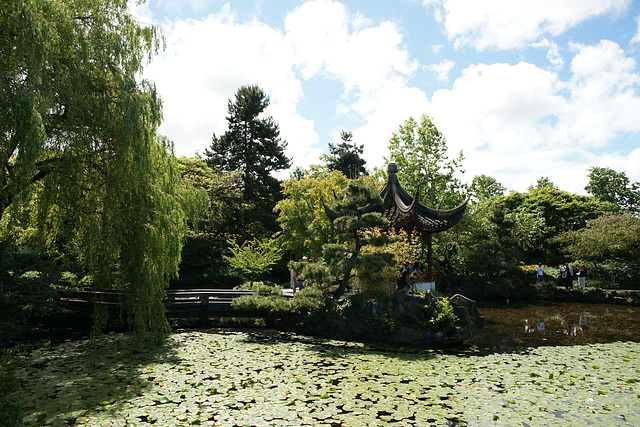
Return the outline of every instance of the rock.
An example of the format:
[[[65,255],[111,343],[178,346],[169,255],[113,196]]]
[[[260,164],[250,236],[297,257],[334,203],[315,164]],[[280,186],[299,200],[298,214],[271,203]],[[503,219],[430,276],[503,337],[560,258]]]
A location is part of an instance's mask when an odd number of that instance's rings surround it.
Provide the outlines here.
[[[301,332],[336,339],[359,341],[370,341],[394,344],[428,346],[434,347],[459,345],[471,337],[471,329],[484,327],[484,318],[478,311],[475,301],[460,295],[455,295],[449,299],[456,315],[460,320],[453,326],[438,326],[431,323],[435,308],[434,302],[437,298],[430,293],[425,295],[407,296],[402,293],[392,294],[381,292],[367,292],[349,297],[349,302],[336,307],[328,313],[322,321],[312,326],[307,325]]]
[[[453,308],[456,315],[459,319],[458,323],[462,326],[467,327],[483,328],[485,320],[483,316],[479,312],[475,301],[468,298],[460,294],[456,294],[449,298],[449,300]]]

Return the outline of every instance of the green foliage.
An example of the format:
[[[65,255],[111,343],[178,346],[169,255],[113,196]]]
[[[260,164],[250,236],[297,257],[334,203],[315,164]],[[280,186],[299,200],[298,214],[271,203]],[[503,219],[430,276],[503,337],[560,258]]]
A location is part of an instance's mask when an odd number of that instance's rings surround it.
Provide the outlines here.
[[[505,194],[506,188],[496,180],[494,178],[481,174],[474,177],[470,186],[469,187],[469,195],[476,201],[492,199],[493,197],[502,196]]]
[[[324,203],[334,199],[334,194],[340,193],[346,186],[348,181],[342,173],[335,171],[321,178],[311,177],[286,180],[282,185],[283,199],[277,203],[275,208],[282,231],[278,238],[283,248],[291,254],[293,258],[299,259],[304,255],[308,255],[315,259],[321,257],[324,244],[335,240],[335,231],[332,226],[324,211]]]
[[[368,174],[365,168],[366,161],[360,157],[363,152],[363,145],[358,145],[352,141],[353,136],[352,133],[343,130],[341,133],[341,142],[335,145],[329,142],[330,155],[322,155],[326,163],[329,171],[341,171],[348,179],[356,179],[362,175]]]
[[[520,285],[523,273],[518,267],[518,242],[513,236],[514,222],[506,216],[501,206],[488,203],[482,203],[480,208],[475,211],[472,217],[465,220],[471,222],[473,226],[467,226],[458,247],[452,253],[450,260],[454,272],[473,287],[481,286],[488,297],[507,297]]]
[[[584,189],[602,202],[607,202],[615,204],[621,211],[638,214],[640,213],[640,182],[631,183],[629,179],[624,172],[618,172],[609,168],[593,167],[589,169],[589,183]]]
[[[374,236],[369,232],[376,228],[385,228],[389,227],[389,222],[376,212],[363,212],[361,208],[368,206],[376,206],[382,203],[379,195],[374,193],[370,187],[356,181],[348,184],[344,191],[344,197],[338,200],[332,205],[332,209],[341,215],[333,221],[333,225],[338,232],[337,239],[337,244],[327,244],[323,247],[325,259],[338,281],[338,287],[333,295],[340,297],[346,290],[351,280],[354,276],[354,270],[382,271],[384,267],[394,261],[394,256],[390,253],[361,253],[363,247],[370,245],[381,247],[396,240],[391,236],[387,235]]]
[[[576,230],[571,230],[559,235],[558,240],[564,244],[568,253],[575,259],[581,259],[599,262],[612,259],[633,262],[640,260],[640,218],[625,214],[605,214],[598,218],[591,220],[584,229]]]
[[[527,193],[512,192],[507,196],[499,197],[493,200],[497,205],[501,206],[508,218],[515,221],[514,236],[518,241],[518,245],[523,252],[529,254],[533,259],[525,260],[530,262],[541,261],[548,263],[558,263],[563,260],[559,256],[559,248],[553,238],[562,232],[579,229],[585,227],[587,222],[613,209],[613,204],[599,201],[593,197],[577,195],[560,190],[551,185],[543,185],[536,187],[530,187]]]
[[[387,333],[392,333],[396,331],[398,326],[396,322],[391,309],[388,308],[379,314],[378,319],[379,325],[382,330]]]
[[[290,167],[290,160],[284,153],[287,143],[281,140],[278,126],[271,117],[259,117],[270,103],[269,98],[262,89],[255,85],[241,87],[237,90],[234,103],[229,99],[227,120],[229,130],[219,137],[213,134],[211,146],[205,150],[206,161],[214,169],[227,172],[237,171],[242,173],[242,189],[244,202],[251,205],[251,209],[242,212],[243,216],[237,220],[246,228],[247,235],[260,236],[272,234],[276,227],[273,209],[279,197],[280,182],[270,174]]]
[[[398,167],[398,179],[410,194],[414,194],[420,189],[419,201],[429,207],[453,208],[464,201],[466,189],[457,175],[464,173],[461,167],[463,156],[461,151],[457,158],[448,160],[446,139],[428,116],[422,115],[418,124],[413,118],[409,118],[393,135],[389,143],[390,157],[389,161],[394,161]]]
[[[58,312],[60,308],[58,295],[51,285],[59,276],[55,272],[32,270],[30,269],[43,267],[44,263],[37,264],[38,258],[32,255],[11,254],[5,246],[0,244],[0,345],[4,345],[19,337],[29,323],[34,320]]]
[[[91,273],[95,286],[125,290],[124,308],[130,325],[140,332],[152,331],[158,338],[167,327],[162,300],[169,279],[177,274],[185,222],[195,199],[180,177],[170,142],[157,136],[157,128],[162,120],[161,103],[153,84],[141,79],[144,62],[157,52],[162,40],[155,27],[142,25],[130,15],[126,2],[118,0],[77,0],[72,3],[28,0],[8,3],[0,15],[0,50],[3,60],[0,78],[0,183],[0,231],[6,236],[25,240],[42,253],[60,249],[73,256]]]
[[[606,214],[598,218],[591,220],[584,229],[568,231],[558,236],[557,240],[572,258],[583,260],[594,265],[589,275],[596,273],[604,282],[614,282],[621,286],[637,287],[637,278],[640,271],[640,218],[627,214]]]
[[[233,256],[222,256],[229,261],[232,267],[240,270],[249,275],[251,281],[255,281],[260,274],[270,271],[273,265],[277,263],[282,257],[281,251],[275,239],[271,239],[263,238],[246,241],[240,246],[235,239],[228,240],[229,250]]]
[[[251,286],[254,292],[252,295],[245,295],[234,299],[231,305],[235,308],[247,310],[257,310],[263,312],[269,320],[281,320],[306,321],[311,320],[319,313],[325,311],[327,302],[326,293],[321,291],[317,286],[310,285],[295,294],[293,298],[289,298],[284,296],[280,287],[274,284],[270,285],[260,282],[254,282]]]
[[[459,320],[455,313],[453,308],[449,300],[445,298],[439,298],[434,300],[434,313],[432,318],[429,322],[434,325],[442,327],[453,327],[455,323]]]

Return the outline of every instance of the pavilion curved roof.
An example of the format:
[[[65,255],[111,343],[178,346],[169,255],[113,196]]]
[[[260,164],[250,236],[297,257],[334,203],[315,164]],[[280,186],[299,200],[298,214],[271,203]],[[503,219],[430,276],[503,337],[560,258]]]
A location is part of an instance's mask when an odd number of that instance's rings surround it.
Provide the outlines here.
[[[466,208],[469,199],[465,200],[460,206],[447,210],[442,210],[428,207],[418,202],[419,196],[419,190],[415,197],[413,197],[403,189],[398,180],[397,175],[397,167],[394,163],[390,163],[388,167],[388,179],[380,193],[383,203],[380,213],[396,228],[415,229],[421,232],[432,233],[444,231],[452,227],[460,221]]]
[[[388,167],[388,179],[379,194],[383,203],[377,206],[367,206],[360,209],[362,213],[371,212],[380,212],[383,217],[390,221],[391,225],[396,229],[403,228],[407,230],[416,230],[422,233],[432,233],[444,231],[452,227],[460,221],[466,209],[469,198],[456,208],[445,210],[441,210],[425,206],[418,202],[419,192],[414,198],[402,188],[397,177],[397,167],[395,163],[390,163]],[[325,206],[325,211],[331,221],[342,215],[330,209]]]

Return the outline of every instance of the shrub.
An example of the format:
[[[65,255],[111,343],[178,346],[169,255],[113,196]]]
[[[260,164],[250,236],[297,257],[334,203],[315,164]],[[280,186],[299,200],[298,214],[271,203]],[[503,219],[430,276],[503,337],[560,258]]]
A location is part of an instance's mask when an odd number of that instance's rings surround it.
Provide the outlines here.
[[[448,299],[444,298],[440,299],[434,299],[434,313],[432,319],[429,321],[431,324],[443,327],[451,327],[460,319],[455,315],[453,307]]]
[[[397,324],[394,317],[391,309],[387,308],[378,316],[378,320],[380,328],[387,333],[391,333],[395,332],[397,328]]]

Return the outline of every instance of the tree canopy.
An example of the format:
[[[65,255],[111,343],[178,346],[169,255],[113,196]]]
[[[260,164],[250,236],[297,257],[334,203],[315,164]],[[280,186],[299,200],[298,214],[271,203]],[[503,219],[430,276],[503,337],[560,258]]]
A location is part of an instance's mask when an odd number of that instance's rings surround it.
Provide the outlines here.
[[[584,228],[589,221],[615,209],[611,203],[602,202],[592,197],[570,193],[556,188],[553,184],[546,183],[537,187],[531,186],[526,193],[513,192],[506,196],[502,196],[495,199],[495,203],[503,208],[505,213],[511,220],[515,220],[514,229],[514,236],[519,240],[521,249],[537,259],[546,261],[548,256],[553,257],[558,256],[558,245],[551,240],[562,232]]]
[[[338,233],[336,243],[328,243],[323,246],[323,252],[324,258],[337,279],[337,287],[334,293],[335,298],[342,296],[355,276],[358,269],[371,272],[381,271],[395,259],[394,254],[387,252],[379,252],[363,253],[362,249],[366,246],[384,247],[396,239],[392,236],[384,234],[378,235],[369,234],[372,230],[389,227],[389,221],[376,212],[363,213],[360,209],[366,206],[382,205],[382,198],[368,186],[359,181],[351,181],[343,191],[344,197],[334,202],[331,209],[342,214],[332,222]]]
[[[296,259],[306,255],[316,258],[320,258],[322,251],[322,246],[335,238],[335,231],[325,213],[323,203],[331,203],[337,193],[341,192],[347,186],[348,180],[342,173],[335,171],[330,174],[321,178],[313,178],[291,179],[284,181],[282,187],[283,199],[277,203],[275,210],[278,214],[278,221],[282,229],[279,239],[284,248]]]
[[[446,209],[455,207],[465,200],[465,188],[460,179],[459,175],[464,173],[461,166],[463,158],[462,151],[455,159],[449,160],[447,153],[447,146],[446,139],[428,116],[422,115],[419,122],[412,118],[407,119],[392,136],[389,143],[390,157],[387,161],[394,161],[398,167],[398,178],[404,188],[412,195],[420,188],[420,202],[429,207]]]
[[[0,168],[0,225],[5,237],[46,250],[56,248],[75,254],[91,274],[95,286],[123,289],[126,295],[124,305],[130,321],[139,331],[161,332],[166,325],[162,301],[167,280],[177,272],[185,226],[184,204],[192,201],[182,182],[170,142],[157,136],[156,131],[162,119],[161,104],[153,84],[140,78],[144,63],[161,47],[162,39],[155,27],[142,25],[128,13],[127,2],[120,0],[75,0],[71,2],[25,0],[3,4],[0,16]],[[30,234],[23,231],[27,228],[38,230]]]
[[[578,230],[571,230],[560,235],[556,238],[563,246],[568,255],[574,259],[592,263],[598,269],[606,265],[607,274],[603,277],[614,281],[621,286],[637,286],[637,278],[640,273],[640,219],[630,214],[620,214],[608,213],[590,221],[585,228]]]
[[[469,192],[475,201],[487,200],[497,196],[501,196],[505,194],[506,188],[495,179],[495,178],[482,174],[474,177],[470,186],[469,187]]]
[[[589,183],[584,189],[600,201],[613,203],[622,211],[638,214],[640,213],[640,183],[636,182],[632,183],[624,172],[618,172],[610,168],[593,167],[589,169]]]

